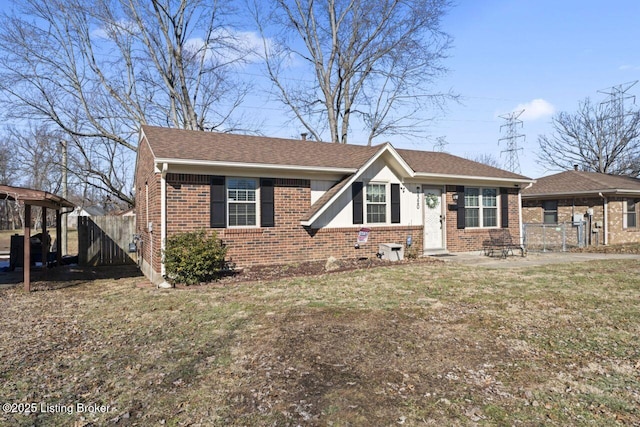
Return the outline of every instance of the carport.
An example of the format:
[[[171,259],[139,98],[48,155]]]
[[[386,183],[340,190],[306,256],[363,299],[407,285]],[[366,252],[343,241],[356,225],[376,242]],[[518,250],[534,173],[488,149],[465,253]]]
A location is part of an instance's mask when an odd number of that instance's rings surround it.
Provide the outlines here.
[[[56,243],[57,265],[61,264],[62,256],[61,243],[62,239],[61,232],[62,208],[75,208],[72,203],[61,197],[44,191],[18,187],[0,185],[0,199],[6,199],[15,201],[24,204],[25,211],[24,218],[24,260],[23,264],[24,276],[24,288],[27,292],[31,292],[31,246],[30,242],[31,228],[31,206],[38,206],[42,208],[42,220],[43,236],[47,236],[46,221],[47,209],[54,209],[56,212]],[[43,269],[46,269],[46,261],[48,257],[48,245],[43,244],[42,255]]]

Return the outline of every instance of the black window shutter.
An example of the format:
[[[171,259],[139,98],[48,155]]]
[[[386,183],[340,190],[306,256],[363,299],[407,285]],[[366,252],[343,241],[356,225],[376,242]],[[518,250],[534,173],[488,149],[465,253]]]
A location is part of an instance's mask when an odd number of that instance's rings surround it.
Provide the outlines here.
[[[353,217],[353,224],[363,224],[363,182],[354,182],[352,185],[352,195]]]
[[[508,201],[509,197],[507,188],[500,188],[501,200],[501,228],[509,228],[509,208]]]
[[[465,213],[465,197],[464,186],[456,186],[456,193],[458,198],[457,203],[457,229],[465,229],[466,224]]]
[[[262,178],[260,181],[260,204],[261,226],[264,227],[274,227],[275,225],[274,193],[274,179]]]
[[[212,228],[226,228],[226,199],[225,176],[211,176],[210,207],[210,224]]]
[[[400,213],[401,204],[400,201],[400,184],[391,184],[391,223],[397,224],[401,222],[400,219],[401,218]]]

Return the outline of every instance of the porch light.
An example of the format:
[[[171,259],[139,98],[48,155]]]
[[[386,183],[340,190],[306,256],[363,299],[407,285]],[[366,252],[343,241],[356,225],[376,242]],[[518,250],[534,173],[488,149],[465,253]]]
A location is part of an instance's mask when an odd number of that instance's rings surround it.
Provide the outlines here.
[[[456,193],[455,192],[452,196],[453,201],[457,201],[458,199],[458,194]]]

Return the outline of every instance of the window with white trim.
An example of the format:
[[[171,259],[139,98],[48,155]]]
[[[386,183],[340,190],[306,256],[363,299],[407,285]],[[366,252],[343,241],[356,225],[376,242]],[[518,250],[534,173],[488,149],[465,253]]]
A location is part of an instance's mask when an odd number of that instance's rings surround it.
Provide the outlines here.
[[[227,178],[227,200],[228,226],[232,227],[237,226],[257,226],[257,180],[249,178]]]
[[[386,223],[387,203],[387,188],[386,184],[369,183],[366,187],[366,219],[367,223]]]
[[[481,188],[465,187],[465,227],[474,228],[489,228],[498,226],[498,188]]]
[[[637,228],[637,218],[636,199],[626,199],[625,202],[625,212],[624,212],[626,223],[624,228]]]

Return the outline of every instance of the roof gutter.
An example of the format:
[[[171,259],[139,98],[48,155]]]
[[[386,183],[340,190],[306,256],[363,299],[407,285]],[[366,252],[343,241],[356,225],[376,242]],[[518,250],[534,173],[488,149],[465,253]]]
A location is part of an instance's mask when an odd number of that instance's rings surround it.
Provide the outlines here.
[[[155,158],[156,164],[166,164],[192,166],[200,166],[224,168],[247,168],[263,170],[281,170],[294,171],[315,172],[328,173],[351,174],[357,172],[358,168],[342,168],[334,167],[312,166],[288,165],[257,163],[233,162],[208,161],[204,160],[171,159],[170,158]]]
[[[598,190],[590,190],[569,192],[547,193],[527,193],[523,194],[523,198],[527,199],[530,198],[538,198],[542,197],[547,198],[551,198],[567,196],[577,196],[592,195],[596,194],[601,197],[604,197],[603,194],[614,195],[623,194],[627,194],[640,195],[640,190],[612,189],[602,189]]]
[[[504,182],[513,183],[526,184],[530,185],[537,181],[533,179],[523,178],[504,178],[480,176],[462,175],[445,174],[427,173],[416,172],[413,178],[427,178],[445,180],[455,180],[457,183],[461,180],[478,181],[478,180],[490,182],[501,183],[506,183]]]

